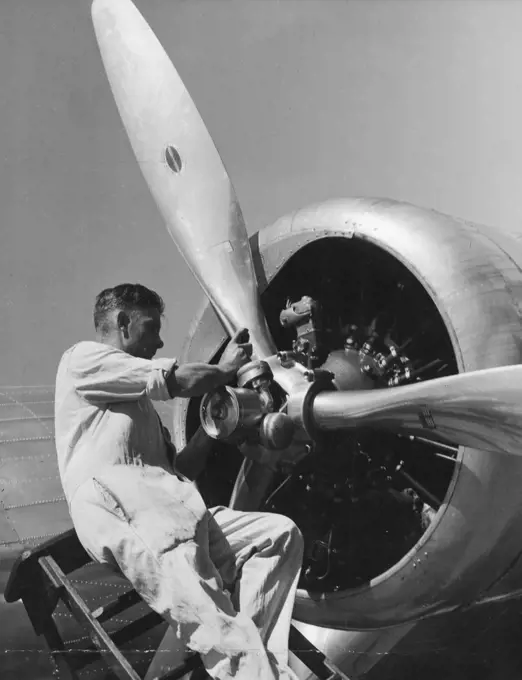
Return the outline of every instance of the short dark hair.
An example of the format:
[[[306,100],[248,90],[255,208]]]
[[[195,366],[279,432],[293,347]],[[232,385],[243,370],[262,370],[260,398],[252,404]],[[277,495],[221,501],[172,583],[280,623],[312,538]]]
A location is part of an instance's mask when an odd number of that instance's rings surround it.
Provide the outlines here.
[[[165,306],[162,298],[154,291],[138,283],[134,284],[124,283],[111,288],[104,289],[97,295],[94,308],[94,325],[96,330],[104,332],[108,330],[107,323],[107,313],[116,309],[130,311],[134,310],[157,309],[161,316],[163,315]]]

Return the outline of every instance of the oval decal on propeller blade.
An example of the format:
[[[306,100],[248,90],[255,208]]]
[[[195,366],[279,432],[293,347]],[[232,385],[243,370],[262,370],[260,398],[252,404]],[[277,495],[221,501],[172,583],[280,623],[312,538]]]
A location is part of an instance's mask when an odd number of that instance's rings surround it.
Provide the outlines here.
[[[179,173],[182,168],[182,162],[179,153],[175,147],[169,144],[165,151],[165,157],[167,164],[171,170],[175,173]]]

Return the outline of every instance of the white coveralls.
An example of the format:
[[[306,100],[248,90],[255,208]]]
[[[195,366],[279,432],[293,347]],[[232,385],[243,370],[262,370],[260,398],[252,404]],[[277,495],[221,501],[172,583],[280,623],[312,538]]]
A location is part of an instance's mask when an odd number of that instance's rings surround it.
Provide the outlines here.
[[[149,605],[169,622],[183,645],[200,653],[210,677],[221,679],[256,680],[296,678],[287,665],[289,628],[302,556],[302,538],[295,524],[284,516],[266,513],[243,513],[223,507],[207,509],[195,485],[170,467],[164,429],[150,399],[170,399],[164,377],[176,360],[143,360],[99,342],[80,342],[65,352],[59,365],[56,382],[56,444],[61,478],[78,538],[95,560],[117,566]]]

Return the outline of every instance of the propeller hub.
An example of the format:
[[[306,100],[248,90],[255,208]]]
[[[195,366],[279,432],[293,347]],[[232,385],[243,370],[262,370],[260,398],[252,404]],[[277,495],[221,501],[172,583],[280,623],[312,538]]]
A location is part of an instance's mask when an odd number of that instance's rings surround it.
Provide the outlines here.
[[[333,379],[333,374],[327,371],[319,369],[313,372],[313,380],[293,393],[288,396],[287,413],[292,421],[297,432],[312,440],[316,440],[316,429],[314,423],[312,410],[313,402],[317,394],[324,391],[335,391],[336,389]]]
[[[250,362],[239,369],[237,373],[237,382],[239,387],[243,388],[257,388],[259,384],[268,383],[273,378],[273,374],[267,362],[260,360],[256,360]]]
[[[268,413],[263,419],[260,428],[260,442],[263,447],[273,450],[280,450],[288,448],[292,443],[295,429],[292,421],[288,415],[280,412]]]

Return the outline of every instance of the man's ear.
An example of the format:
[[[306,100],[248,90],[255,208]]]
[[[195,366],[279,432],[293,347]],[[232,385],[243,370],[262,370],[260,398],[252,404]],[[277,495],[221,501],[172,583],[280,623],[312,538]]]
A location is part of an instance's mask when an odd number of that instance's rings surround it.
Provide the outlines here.
[[[123,337],[128,337],[129,333],[128,330],[130,322],[130,318],[128,314],[124,311],[119,311],[117,317],[117,326],[120,331],[125,336]]]

